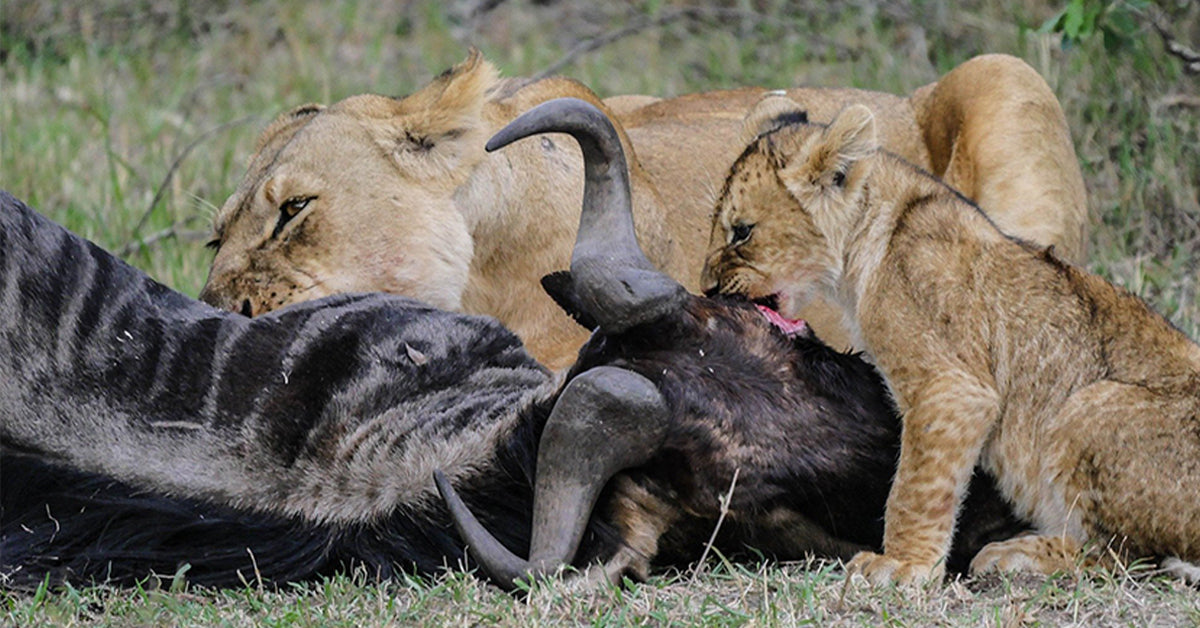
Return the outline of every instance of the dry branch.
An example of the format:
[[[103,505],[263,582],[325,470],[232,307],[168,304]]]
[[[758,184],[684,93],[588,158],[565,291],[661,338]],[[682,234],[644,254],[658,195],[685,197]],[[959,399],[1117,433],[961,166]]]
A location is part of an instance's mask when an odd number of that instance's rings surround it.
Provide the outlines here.
[[[186,229],[186,221],[177,223],[172,226],[149,235],[129,242],[120,248],[115,254],[124,259],[139,251],[152,246],[161,241],[168,239],[175,239],[187,241],[197,241],[209,236],[208,230]]]
[[[199,145],[212,136],[222,131],[245,123],[258,118],[258,115],[248,115],[213,127],[203,132],[187,145],[180,152],[172,162],[166,174],[156,189],[155,193],[148,207],[136,223],[131,233],[132,237],[136,238],[147,222],[150,217],[165,195],[166,189],[186,157]]]
[[[734,19],[747,20],[757,23],[778,21],[778,16],[773,16],[753,11],[715,7],[691,7],[666,11],[657,16],[640,16],[631,23],[594,37],[584,39],[575,44],[564,56],[535,75],[534,79],[540,79],[555,75],[582,55],[596,50],[631,36],[653,28],[660,28],[679,21],[689,21],[698,22],[708,19]],[[809,39],[822,46],[834,48],[836,59],[854,58],[856,53],[852,48],[811,34]]]
[[[1183,68],[1186,74],[1200,74],[1200,53],[1193,49],[1179,42],[1158,20],[1154,20],[1153,24],[1163,41],[1166,52],[1170,55],[1179,59],[1184,63]]]

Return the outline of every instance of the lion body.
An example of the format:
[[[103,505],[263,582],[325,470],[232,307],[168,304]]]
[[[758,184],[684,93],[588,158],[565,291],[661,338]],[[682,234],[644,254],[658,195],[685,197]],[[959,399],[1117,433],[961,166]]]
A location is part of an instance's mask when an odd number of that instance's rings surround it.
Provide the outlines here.
[[[566,79],[498,79],[492,66],[475,55],[405,99],[357,95],[325,108],[310,105],[285,114],[264,132],[244,180],[218,214],[215,229],[218,251],[201,298],[216,305],[253,314],[334,292],[377,290],[414,296],[442,308],[493,315],[519,334],[533,354],[553,369],[568,365],[588,334],[567,318],[539,288],[539,277],[567,266],[582,194],[582,159],[575,145],[552,136],[524,141],[495,156],[483,150],[486,138],[521,112],[552,97],[574,96],[599,105],[619,123],[630,167],[635,216],[640,242],[651,260],[690,289],[696,289],[710,231],[712,206],[725,172],[740,153],[741,119],[765,90],[749,88],[661,99],[647,96],[618,96],[602,101],[582,84]],[[1016,58],[994,55],[972,60],[908,98],[862,90],[797,88],[786,92],[805,106],[813,119],[828,119],[849,103],[866,102],[876,113],[885,146],[915,163],[944,172],[952,184],[960,184],[999,221],[1075,260],[1082,257],[1086,209],[1082,181],[1058,103],[1038,74]],[[836,307],[817,301],[803,315],[830,345],[843,348],[852,342]],[[1015,186],[1013,158],[1044,174],[1035,185]],[[1035,120],[1035,133],[1016,133]]]
[[[885,376],[903,414],[901,455],[885,518],[884,554],[863,553],[850,564],[874,582],[920,580],[937,574],[953,534],[956,512],[972,469],[977,462],[994,474],[1018,514],[1033,522],[1038,534],[988,546],[973,562],[973,569],[1030,569],[1044,572],[1074,567],[1084,544],[1110,545],[1118,555],[1200,558],[1200,348],[1136,297],[1058,258],[1051,250],[1006,236],[993,219],[941,182],[895,156],[877,150],[870,112],[857,107],[842,114],[828,127],[796,124],[759,138],[733,169],[717,214],[713,248],[706,275],[724,291],[759,297],[777,293],[785,315],[820,291],[841,305],[857,336]]]

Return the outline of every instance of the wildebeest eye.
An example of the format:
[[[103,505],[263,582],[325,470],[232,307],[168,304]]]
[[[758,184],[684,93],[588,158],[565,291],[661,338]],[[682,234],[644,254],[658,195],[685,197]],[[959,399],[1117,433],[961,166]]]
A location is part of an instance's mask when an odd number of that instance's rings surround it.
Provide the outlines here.
[[[833,184],[837,187],[843,187],[845,184],[846,176],[845,172],[839,170],[834,172],[833,177]]]
[[[310,202],[316,198],[315,196],[295,196],[289,198],[282,203],[279,208],[280,212],[277,222],[272,233],[273,238],[278,236],[284,226],[293,218],[306,208]]]
[[[750,238],[754,224],[737,223],[732,226],[732,235],[730,244],[738,244],[747,240]]]

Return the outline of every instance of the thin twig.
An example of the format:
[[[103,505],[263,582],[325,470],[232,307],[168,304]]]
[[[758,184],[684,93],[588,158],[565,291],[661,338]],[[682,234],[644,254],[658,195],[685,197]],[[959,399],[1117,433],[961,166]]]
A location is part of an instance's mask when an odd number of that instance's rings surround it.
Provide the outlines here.
[[[691,578],[694,579],[698,576],[703,568],[708,554],[713,547],[728,511],[737,482],[740,471],[740,467],[735,469],[728,491],[720,500],[720,513],[711,535],[692,571]]]
[[[131,236],[135,239],[165,195],[166,190],[177,171],[186,157],[200,144],[217,133],[259,118],[259,115],[248,115],[213,127],[203,132],[191,142],[176,156],[156,190],[148,208],[139,219],[132,231]]]
[[[759,22],[779,20],[776,16],[770,16],[759,12],[717,7],[690,7],[662,12],[658,17],[640,16],[633,23],[581,41],[571,48],[564,56],[535,75],[533,79],[541,79],[558,74],[565,67],[573,62],[580,56],[652,28],[662,27],[681,20],[690,20],[697,21],[708,18],[747,19]],[[815,35],[809,35],[809,39],[823,45],[834,46],[838,48],[837,54],[839,58],[853,56],[853,51],[832,41],[824,40]]]
[[[1158,19],[1153,19],[1152,22],[1155,29],[1159,34],[1163,41],[1166,52],[1170,55],[1180,59],[1184,63],[1183,68],[1186,74],[1200,74],[1200,53],[1182,44],[1162,25]]]
[[[541,79],[557,74],[565,67],[574,61],[577,57],[648,29],[663,26],[686,17],[687,10],[677,10],[667,12],[655,18],[643,17],[634,23],[582,41],[578,43],[560,59],[535,75],[533,79]]]
[[[251,560],[255,575],[257,586],[260,592],[263,590],[263,579],[254,554],[251,548],[247,547],[246,549]]]
[[[131,255],[160,241],[171,238],[187,241],[194,241],[202,239],[210,233],[206,230],[184,229],[188,221],[184,221],[145,237],[127,243],[116,253],[124,260]]]
[[[1153,109],[1186,108],[1200,108],[1200,96],[1185,94],[1172,94],[1157,99],[1153,104]]]

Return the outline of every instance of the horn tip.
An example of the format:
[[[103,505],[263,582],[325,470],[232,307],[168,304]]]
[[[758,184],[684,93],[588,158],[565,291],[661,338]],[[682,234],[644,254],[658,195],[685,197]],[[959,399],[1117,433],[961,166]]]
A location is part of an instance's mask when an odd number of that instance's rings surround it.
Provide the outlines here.
[[[513,141],[512,139],[506,136],[503,131],[503,130],[490,138],[485,145],[485,151],[490,153],[505,147]]]

